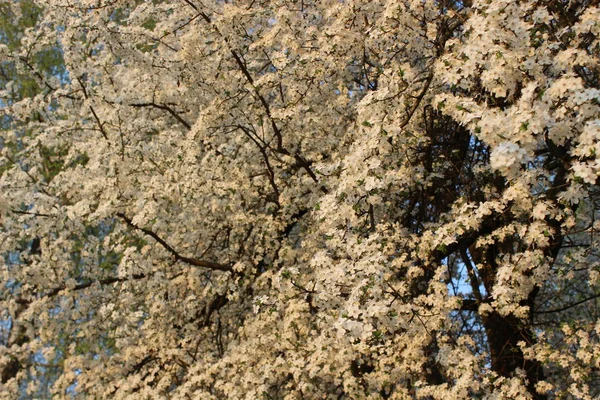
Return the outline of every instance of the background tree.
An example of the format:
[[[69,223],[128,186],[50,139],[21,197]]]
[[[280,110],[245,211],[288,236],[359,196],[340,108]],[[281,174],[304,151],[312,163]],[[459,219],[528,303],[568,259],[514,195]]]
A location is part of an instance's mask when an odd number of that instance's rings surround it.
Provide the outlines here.
[[[217,398],[593,398],[600,395],[597,298],[599,280],[597,238],[600,121],[599,52],[600,15],[595,1],[343,1],[54,1],[14,2],[1,6],[2,108],[1,230],[3,335],[0,357],[3,393],[12,397]]]

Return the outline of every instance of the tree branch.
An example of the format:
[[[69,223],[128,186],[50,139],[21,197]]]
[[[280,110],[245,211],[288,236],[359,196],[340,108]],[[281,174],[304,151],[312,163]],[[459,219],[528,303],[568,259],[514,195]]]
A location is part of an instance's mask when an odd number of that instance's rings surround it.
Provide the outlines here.
[[[230,51],[236,63],[248,82],[252,87],[255,94],[262,106],[274,132],[277,143],[275,151],[280,154],[291,156],[293,156],[297,163],[297,165],[304,169],[315,183],[319,182],[318,178],[311,168],[311,163],[303,157],[297,153],[292,155],[283,145],[283,136],[281,131],[273,117],[268,103],[257,87],[255,86],[254,81],[248,69],[238,53],[234,49],[230,48]],[[200,14],[205,21],[210,24],[212,22],[209,16],[205,12],[200,12]],[[320,190],[324,193],[328,193],[327,189],[321,185]],[[224,37],[225,42],[229,45],[228,38]]]
[[[40,217],[52,217],[54,216],[50,214],[33,212],[17,210],[14,209],[10,211],[12,212],[12,213],[24,215],[30,215]]]
[[[275,174],[273,169],[270,163],[266,150],[266,146],[260,144],[256,138],[255,139],[250,130],[241,125],[238,125],[239,129],[242,130],[259,149],[263,157],[267,171],[268,179],[274,192],[276,202],[279,207],[279,200],[280,192],[275,180]]]
[[[117,216],[124,220],[132,228],[140,231],[154,239],[170,253],[174,256],[177,261],[180,261],[190,265],[214,270],[225,271],[232,271],[231,265],[228,265],[211,262],[183,256],[173,248],[163,239],[151,230],[139,227],[132,222],[132,220],[122,213],[118,213]]]
[[[468,274],[473,293],[478,302],[482,302],[482,296],[479,287],[480,283],[475,273],[475,267],[471,261],[468,255],[465,247],[460,248],[460,254],[463,261],[467,269]]]
[[[104,128],[104,127],[99,118],[93,107],[90,104],[89,108],[95,119],[101,133],[106,140],[109,141],[107,133]],[[80,77],[76,77],[77,82],[79,83],[82,89],[85,99],[89,99],[89,97],[86,89],[85,86]]]
[[[547,314],[560,312],[565,311],[571,308],[573,308],[586,302],[600,297],[600,294],[596,294],[594,295],[589,297],[569,305],[559,308],[550,310],[538,311],[534,311],[534,314]]]
[[[451,254],[462,248],[467,248],[477,241],[477,239],[490,233],[504,225],[499,219],[502,213],[495,212],[488,216],[485,220],[481,222],[479,229],[465,233],[464,235],[460,237],[454,242],[446,246],[439,247],[431,252],[431,259],[435,262],[440,262]]]
[[[425,95],[430,86],[433,79],[433,74],[429,74],[426,78],[423,88],[419,94],[416,98],[415,102],[409,111],[406,118],[401,124],[399,128],[401,130],[408,125],[408,124],[417,110]]]
[[[99,127],[99,129],[105,140],[109,141],[107,133],[104,128],[103,125],[100,120],[93,107],[90,104],[89,108],[93,115]]]
[[[114,277],[103,279],[97,280],[93,280],[88,282],[75,285],[71,290],[76,291],[82,290],[90,287],[94,285],[94,284],[107,285],[120,282],[124,282],[131,279],[136,280],[143,279],[148,275],[142,274],[135,274],[130,277]],[[40,297],[49,298],[54,297],[64,290],[68,289],[67,285],[62,285],[57,287],[42,295]],[[14,301],[18,304],[29,305],[33,300],[21,298],[18,298]]]
[[[138,103],[130,104],[130,106],[138,108],[145,107],[152,107],[163,110],[168,112],[179,122],[183,125],[189,130],[191,129],[191,124],[186,121],[176,112],[171,108],[165,104],[159,104],[152,102],[148,103]]]

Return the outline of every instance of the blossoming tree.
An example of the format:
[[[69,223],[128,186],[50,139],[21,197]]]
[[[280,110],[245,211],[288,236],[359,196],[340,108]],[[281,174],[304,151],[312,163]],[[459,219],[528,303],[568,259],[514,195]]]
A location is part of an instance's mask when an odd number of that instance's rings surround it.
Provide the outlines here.
[[[241,0],[237,1],[164,0],[21,0],[0,5],[1,80],[0,250],[3,255],[0,296],[0,391],[8,397],[267,399],[349,399],[592,398],[600,395],[600,266],[598,257],[600,144],[600,9],[594,0],[377,0]]]

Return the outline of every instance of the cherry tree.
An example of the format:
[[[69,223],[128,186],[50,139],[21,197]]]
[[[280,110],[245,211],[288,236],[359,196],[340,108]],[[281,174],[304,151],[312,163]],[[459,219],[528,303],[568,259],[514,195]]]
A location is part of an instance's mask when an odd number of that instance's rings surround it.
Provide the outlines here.
[[[598,247],[600,204],[600,10],[596,0],[377,0],[242,0],[238,1],[162,0],[21,0],[0,5],[0,88],[2,92],[0,131],[0,250],[3,255],[0,298],[0,391],[8,397],[271,399],[349,399],[594,398],[600,395],[600,269]]]

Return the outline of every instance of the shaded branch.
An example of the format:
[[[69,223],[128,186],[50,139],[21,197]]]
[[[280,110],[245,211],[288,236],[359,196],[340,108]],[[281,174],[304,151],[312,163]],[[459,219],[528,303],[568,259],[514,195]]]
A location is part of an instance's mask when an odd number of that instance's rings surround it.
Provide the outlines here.
[[[194,10],[199,11],[197,6],[189,0],[184,0],[185,2],[186,3],[194,9]]]
[[[213,313],[217,312],[226,305],[229,301],[226,294],[217,294],[213,300],[209,303],[208,303],[204,309],[202,309],[198,316],[202,319],[201,327],[206,327],[209,325],[211,317]]]
[[[151,230],[139,227],[132,222],[132,220],[122,213],[117,213],[117,216],[124,220],[129,226],[136,230],[138,230],[151,237],[170,253],[174,256],[177,261],[180,261],[190,265],[214,270],[227,271],[232,271],[231,265],[228,265],[211,262],[183,256],[173,248],[163,239]]]
[[[429,88],[431,83],[433,79],[433,74],[429,74],[425,79],[424,86],[419,94],[416,98],[415,102],[409,111],[407,116],[401,124],[399,128],[400,130],[407,126],[410,121],[417,110]]]
[[[255,94],[259,100],[262,106],[274,132],[277,142],[275,151],[280,154],[284,155],[293,156],[298,165],[305,170],[314,182],[318,184],[318,178],[311,168],[311,163],[300,155],[296,153],[292,155],[283,145],[283,136],[281,131],[276,122],[272,116],[269,104],[255,85],[254,81],[242,59],[234,50],[230,50],[238,66],[249,83],[252,87]],[[328,192],[324,186],[320,188],[324,193]]]
[[[107,133],[104,128],[104,127],[99,118],[93,107],[90,104],[89,108],[95,119],[100,131],[104,138],[108,141],[108,137]],[[85,99],[89,99],[89,97],[86,89],[85,86],[80,77],[75,78],[80,85]]]
[[[14,209],[10,211],[15,214],[30,215],[40,217],[53,217],[53,215],[44,213],[31,212],[27,211],[15,210]]]
[[[268,181],[269,179],[270,184],[273,189],[277,205],[279,205],[279,200],[280,192],[277,186],[275,179],[275,174],[270,162],[266,149],[266,145],[261,145],[257,139],[251,134],[250,130],[241,125],[238,125],[239,129],[243,131],[250,140],[255,143],[263,157],[267,171]]]
[[[270,122],[273,130],[275,134],[277,142],[277,146],[276,151],[285,154],[284,151],[287,152],[283,146],[283,137],[281,131],[272,116],[269,104],[259,91],[257,87],[255,86],[254,81],[247,68],[245,64],[235,50],[231,50],[231,54],[232,54],[238,66],[246,78],[248,82],[252,87],[264,110],[266,115]]]
[[[93,115],[96,121],[100,131],[104,138],[108,141],[109,141],[107,133],[104,128],[104,127],[94,109],[92,106],[89,106],[89,108]]]
[[[293,156],[298,166],[304,169],[315,183],[318,183],[319,181],[316,175],[312,170],[310,162],[297,153],[293,155],[283,146],[283,136],[281,131],[272,115],[269,104],[254,84],[254,80],[245,64],[238,53],[233,49],[229,49],[236,63],[248,82],[252,87],[254,92],[262,106],[274,132],[277,142],[275,151],[280,154],[291,156]],[[205,12],[200,12],[200,14],[205,21],[210,24],[212,22],[209,16]],[[322,185],[320,189],[323,193],[327,193],[327,189]],[[224,37],[225,42],[229,44],[228,38]],[[192,7],[193,5],[188,2]]]
[[[596,294],[594,295],[589,297],[569,305],[559,308],[550,310],[538,311],[534,311],[534,314],[545,314],[556,313],[568,310],[568,309],[573,308],[586,302],[600,297],[600,294]]]
[[[69,289],[66,285],[62,285],[53,289],[45,293],[40,296],[44,298],[49,298],[54,297],[64,290],[79,291],[90,287],[96,284],[103,285],[108,285],[112,284],[126,281],[131,280],[137,280],[145,278],[148,275],[142,274],[135,274],[130,277],[114,277],[103,279],[98,280],[94,280],[87,282],[75,285],[73,288]],[[20,298],[18,298],[14,301],[18,304],[22,304],[26,305],[30,304],[35,300]]]
[[[464,298],[462,299],[460,308],[457,310],[463,311],[467,311],[478,312],[480,304],[490,304],[492,299],[490,297],[480,300],[475,299],[471,298]]]
[[[25,64],[28,68],[43,84],[45,86],[52,92],[56,91],[56,88],[55,88],[48,83],[48,82],[38,70],[32,65],[28,59],[28,58],[23,57],[19,57],[19,60]],[[67,97],[69,96],[64,96]]]
[[[141,369],[146,365],[154,361],[158,360],[159,359],[151,355],[148,355],[145,357],[140,361],[134,365],[132,367],[130,371],[128,371],[127,376],[131,376],[132,374],[140,372]]]
[[[152,107],[166,111],[170,114],[179,122],[183,125],[189,130],[191,129],[191,124],[186,121],[176,112],[171,108],[165,104],[159,104],[152,102],[147,103],[139,103],[129,104],[130,106],[138,108],[147,107]]]
[[[468,248],[477,241],[478,238],[489,234],[503,225],[499,218],[500,218],[501,213],[492,213],[481,223],[479,229],[465,233],[454,242],[446,246],[439,247],[431,252],[431,259],[435,262],[440,262],[451,254],[463,248]]]
[[[474,296],[481,303],[482,297],[479,287],[480,283],[475,273],[475,267],[471,261],[467,253],[466,248],[460,248],[460,254],[463,261],[467,269],[467,270]]]

